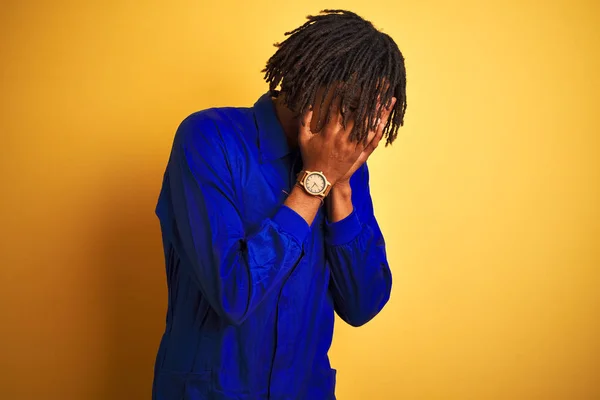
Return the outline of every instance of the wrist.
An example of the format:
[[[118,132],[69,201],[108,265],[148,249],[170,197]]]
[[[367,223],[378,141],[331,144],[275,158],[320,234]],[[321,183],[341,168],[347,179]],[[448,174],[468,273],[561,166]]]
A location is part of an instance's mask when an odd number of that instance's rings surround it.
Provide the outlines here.
[[[332,189],[326,204],[328,219],[331,223],[340,221],[346,218],[353,210],[352,193],[349,183],[338,182]]]
[[[346,180],[342,181],[338,181],[332,188],[332,193],[346,197],[351,197],[352,190],[350,184],[350,182]]]
[[[311,206],[315,204],[319,206],[324,202],[320,197],[312,195],[306,192],[304,188],[297,184],[292,188],[291,194],[290,192],[290,197],[294,197],[300,201],[306,204]]]

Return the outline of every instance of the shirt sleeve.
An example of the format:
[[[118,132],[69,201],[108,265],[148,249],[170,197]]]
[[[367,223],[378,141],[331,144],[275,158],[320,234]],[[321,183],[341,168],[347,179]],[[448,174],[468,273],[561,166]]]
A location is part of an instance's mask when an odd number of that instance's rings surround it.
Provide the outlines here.
[[[326,222],[326,259],[331,272],[330,290],[333,298],[336,312],[344,321],[353,326],[363,325],[379,313],[389,299],[391,290],[392,278],[386,254],[385,241],[374,214],[373,205],[370,194],[368,169],[366,163],[353,175],[350,182],[352,189],[352,200],[354,207],[352,213],[342,220],[332,223]]]
[[[209,118],[197,113],[184,120],[176,133],[165,177],[169,192],[166,201],[170,202],[172,218],[172,241],[179,255],[188,262],[182,263],[216,312],[233,324],[240,325],[270,292],[278,288],[303,256],[303,243],[310,229],[305,220],[293,210],[283,205],[261,223],[255,232],[245,232],[236,201],[234,182],[224,142],[217,127]]]

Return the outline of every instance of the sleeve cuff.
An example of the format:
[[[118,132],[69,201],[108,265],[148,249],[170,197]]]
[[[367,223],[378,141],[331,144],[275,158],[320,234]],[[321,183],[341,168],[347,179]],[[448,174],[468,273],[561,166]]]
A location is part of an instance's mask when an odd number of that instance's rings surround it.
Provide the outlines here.
[[[307,222],[296,212],[290,208],[284,205],[282,205],[273,218],[273,221],[284,231],[296,239],[301,246],[309,233],[310,228]]]
[[[347,217],[339,221],[332,223],[327,222],[326,227],[325,238],[328,244],[336,246],[347,243],[354,239],[361,231],[361,224],[355,209]]]

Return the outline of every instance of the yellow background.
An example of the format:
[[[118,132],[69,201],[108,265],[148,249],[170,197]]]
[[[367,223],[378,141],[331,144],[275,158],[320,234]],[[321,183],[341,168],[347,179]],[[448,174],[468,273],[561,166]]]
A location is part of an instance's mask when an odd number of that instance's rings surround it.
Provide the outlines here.
[[[250,105],[266,90],[260,71],[284,32],[303,24],[305,15],[327,8],[352,8],[394,37],[407,59],[409,103],[405,126],[393,147],[378,149],[371,162],[373,198],[386,240],[395,283],[390,303],[373,322],[357,330],[338,323],[330,357],[338,371],[338,396],[341,400],[496,399],[600,399],[600,163],[599,116],[600,66],[600,4],[596,1],[358,1],[304,2],[229,1],[3,1],[0,10],[0,115],[2,190],[0,224],[0,399],[149,399],[155,353],[164,322],[166,296],[159,228],[153,211],[174,131],[186,114],[211,106]]]

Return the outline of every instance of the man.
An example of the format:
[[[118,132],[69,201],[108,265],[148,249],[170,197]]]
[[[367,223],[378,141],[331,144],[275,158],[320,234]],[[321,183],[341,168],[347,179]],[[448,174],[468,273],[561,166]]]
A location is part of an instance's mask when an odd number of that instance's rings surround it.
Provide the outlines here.
[[[169,293],[166,327],[156,360],[153,394],[154,400],[245,399],[335,399],[335,370],[331,369],[327,354],[333,336],[334,310],[348,324],[359,327],[374,317],[390,298],[391,278],[383,237],[373,213],[366,161],[384,135],[390,144],[402,124],[406,107],[404,58],[392,39],[355,14],[344,10],[325,10],[289,34],[263,70],[271,89],[250,108],[215,108],[194,113],[183,121],[176,133],[156,211],[161,223]]]

